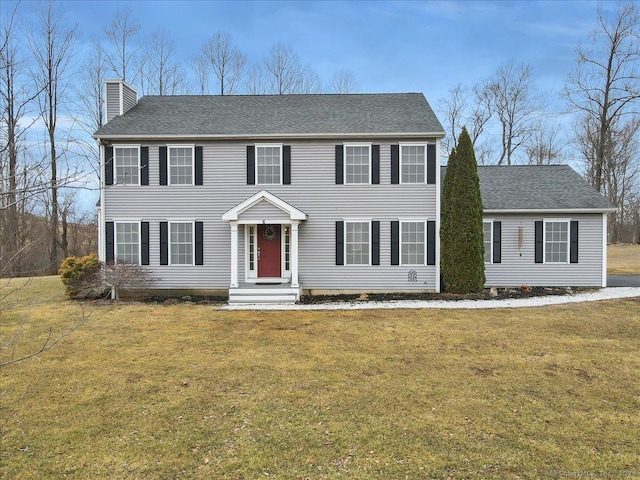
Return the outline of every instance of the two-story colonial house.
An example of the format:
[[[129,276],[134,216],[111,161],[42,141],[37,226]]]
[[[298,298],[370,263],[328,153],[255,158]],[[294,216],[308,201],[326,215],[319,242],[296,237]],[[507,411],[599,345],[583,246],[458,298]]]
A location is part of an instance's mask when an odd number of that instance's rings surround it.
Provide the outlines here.
[[[107,81],[107,123],[94,134],[101,144],[100,259],[107,262],[130,262],[148,266],[156,280],[154,288],[177,293],[228,294],[230,302],[295,301],[304,293],[356,292],[439,291],[440,143],[444,130],[423,94],[336,94],[265,96],[147,96],[138,101],[136,92],[123,81]],[[549,240],[546,247],[567,251],[547,262],[570,265],[570,231],[574,226],[564,215],[558,245]],[[606,202],[597,205],[600,237],[594,248],[606,251]],[[588,284],[601,285],[603,260],[589,257],[598,276],[586,280]],[[495,218],[490,225],[489,245],[498,244],[497,234]],[[561,276],[562,284],[580,285],[584,279]],[[535,238],[521,240],[534,245],[545,232],[535,230]],[[516,277],[519,285],[527,278],[525,273]],[[546,231],[557,228],[554,222],[549,222]],[[539,284],[549,283],[542,274]],[[506,276],[499,281],[510,284]]]

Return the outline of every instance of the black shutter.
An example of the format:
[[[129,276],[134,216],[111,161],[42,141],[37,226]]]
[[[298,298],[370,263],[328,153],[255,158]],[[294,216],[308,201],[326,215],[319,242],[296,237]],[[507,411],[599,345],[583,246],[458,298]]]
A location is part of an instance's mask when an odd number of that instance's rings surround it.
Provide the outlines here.
[[[343,158],[343,145],[335,145],[335,184],[344,184],[344,180],[343,175],[344,171]]]
[[[114,154],[114,150],[112,146],[106,146],[104,149],[104,162],[105,170],[104,175],[105,181],[105,185],[113,185],[114,181],[114,160],[113,156]]]
[[[149,151],[149,147],[145,146],[140,148],[140,185],[149,185],[149,172],[148,165]]]
[[[291,185],[291,146],[284,145],[283,148],[283,185]]]
[[[194,161],[195,171],[195,185],[203,185],[203,146],[195,146],[195,157]]]
[[[167,185],[167,147],[162,145],[159,149],[159,173],[160,185]]]
[[[371,150],[372,148],[371,155],[372,163],[371,168],[372,180],[371,184],[380,184],[380,145],[372,145]]]
[[[114,230],[114,222],[106,222],[105,226],[106,244],[106,263],[113,263],[115,258]]]
[[[247,148],[247,185],[255,185],[255,146],[249,145]]]
[[[436,180],[436,145],[430,143],[427,147],[427,184],[435,184]]]
[[[141,222],[141,265],[149,265],[149,222]]]
[[[195,265],[203,265],[203,222],[195,222]]]
[[[535,263],[543,263],[543,221],[535,221]]]
[[[344,221],[336,221],[336,265],[344,265]]]
[[[168,222],[160,222],[160,265],[168,265],[168,252],[169,248]]]
[[[380,221],[372,221],[372,265],[380,265]]]
[[[436,221],[427,221],[427,265],[435,265],[436,261]]]
[[[493,263],[501,263],[501,221],[493,221],[493,243],[492,247],[493,251],[492,253]]]
[[[571,221],[570,224],[570,263],[578,263],[578,221]]]
[[[399,225],[399,221],[392,221],[391,224],[391,265],[399,265],[399,255],[400,247],[399,243],[400,239]]]
[[[400,171],[399,160],[399,145],[391,145],[391,184],[399,184],[399,175]]]

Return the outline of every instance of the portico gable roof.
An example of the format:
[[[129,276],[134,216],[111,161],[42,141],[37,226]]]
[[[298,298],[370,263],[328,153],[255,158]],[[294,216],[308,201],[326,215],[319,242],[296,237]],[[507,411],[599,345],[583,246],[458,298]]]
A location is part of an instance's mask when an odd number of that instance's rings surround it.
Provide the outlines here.
[[[262,190],[242,202],[226,212],[222,216],[222,220],[231,222],[234,221],[238,221],[241,214],[261,202],[266,201],[288,215],[291,220],[307,220],[307,214],[294,207],[288,203],[265,190]]]

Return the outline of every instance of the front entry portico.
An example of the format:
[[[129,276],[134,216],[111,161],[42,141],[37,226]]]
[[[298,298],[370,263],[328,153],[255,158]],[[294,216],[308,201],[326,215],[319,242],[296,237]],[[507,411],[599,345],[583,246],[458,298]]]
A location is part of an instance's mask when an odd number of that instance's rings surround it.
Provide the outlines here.
[[[299,298],[300,284],[298,267],[299,223],[307,218],[306,214],[268,192],[264,190],[252,196],[225,213],[221,218],[229,222],[231,235],[230,262],[230,291],[237,291],[242,285],[269,284],[287,284],[298,291],[296,297]],[[243,226],[244,238],[240,238],[239,225]],[[244,245],[244,255],[239,255],[240,245]],[[239,278],[240,266],[243,266],[243,278]]]

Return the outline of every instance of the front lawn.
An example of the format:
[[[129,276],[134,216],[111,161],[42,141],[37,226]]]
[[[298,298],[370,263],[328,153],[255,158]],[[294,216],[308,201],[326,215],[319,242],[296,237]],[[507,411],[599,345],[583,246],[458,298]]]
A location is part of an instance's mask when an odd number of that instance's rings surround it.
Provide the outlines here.
[[[2,392],[0,460],[1,478],[111,478],[118,479],[199,478],[366,479],[370,478],[505,479],[558,478],[589,471],[601,478],[632,478],[640,475],[640,299],[526,309],[502,310],[303,311],[285,312],[220,311],[208,305],[123,303],[99,306],[85,305],[88,322],[51,350],[29,360],[1,369]],[[36,347],[52,327],[54,334],[74,324],[81,314],[79,306],[65,299],[48,300],[50,294],[61,291],[58,278],[37,280],[19,294],[26,300],[1,312],[1,344],[6,341],[21,318],[29,317],[15,354]]]
[[[607,257],[608,261],[607,270],[609,274],[640,274],[640,244],[612,244],[608,246],[608,253]]]

